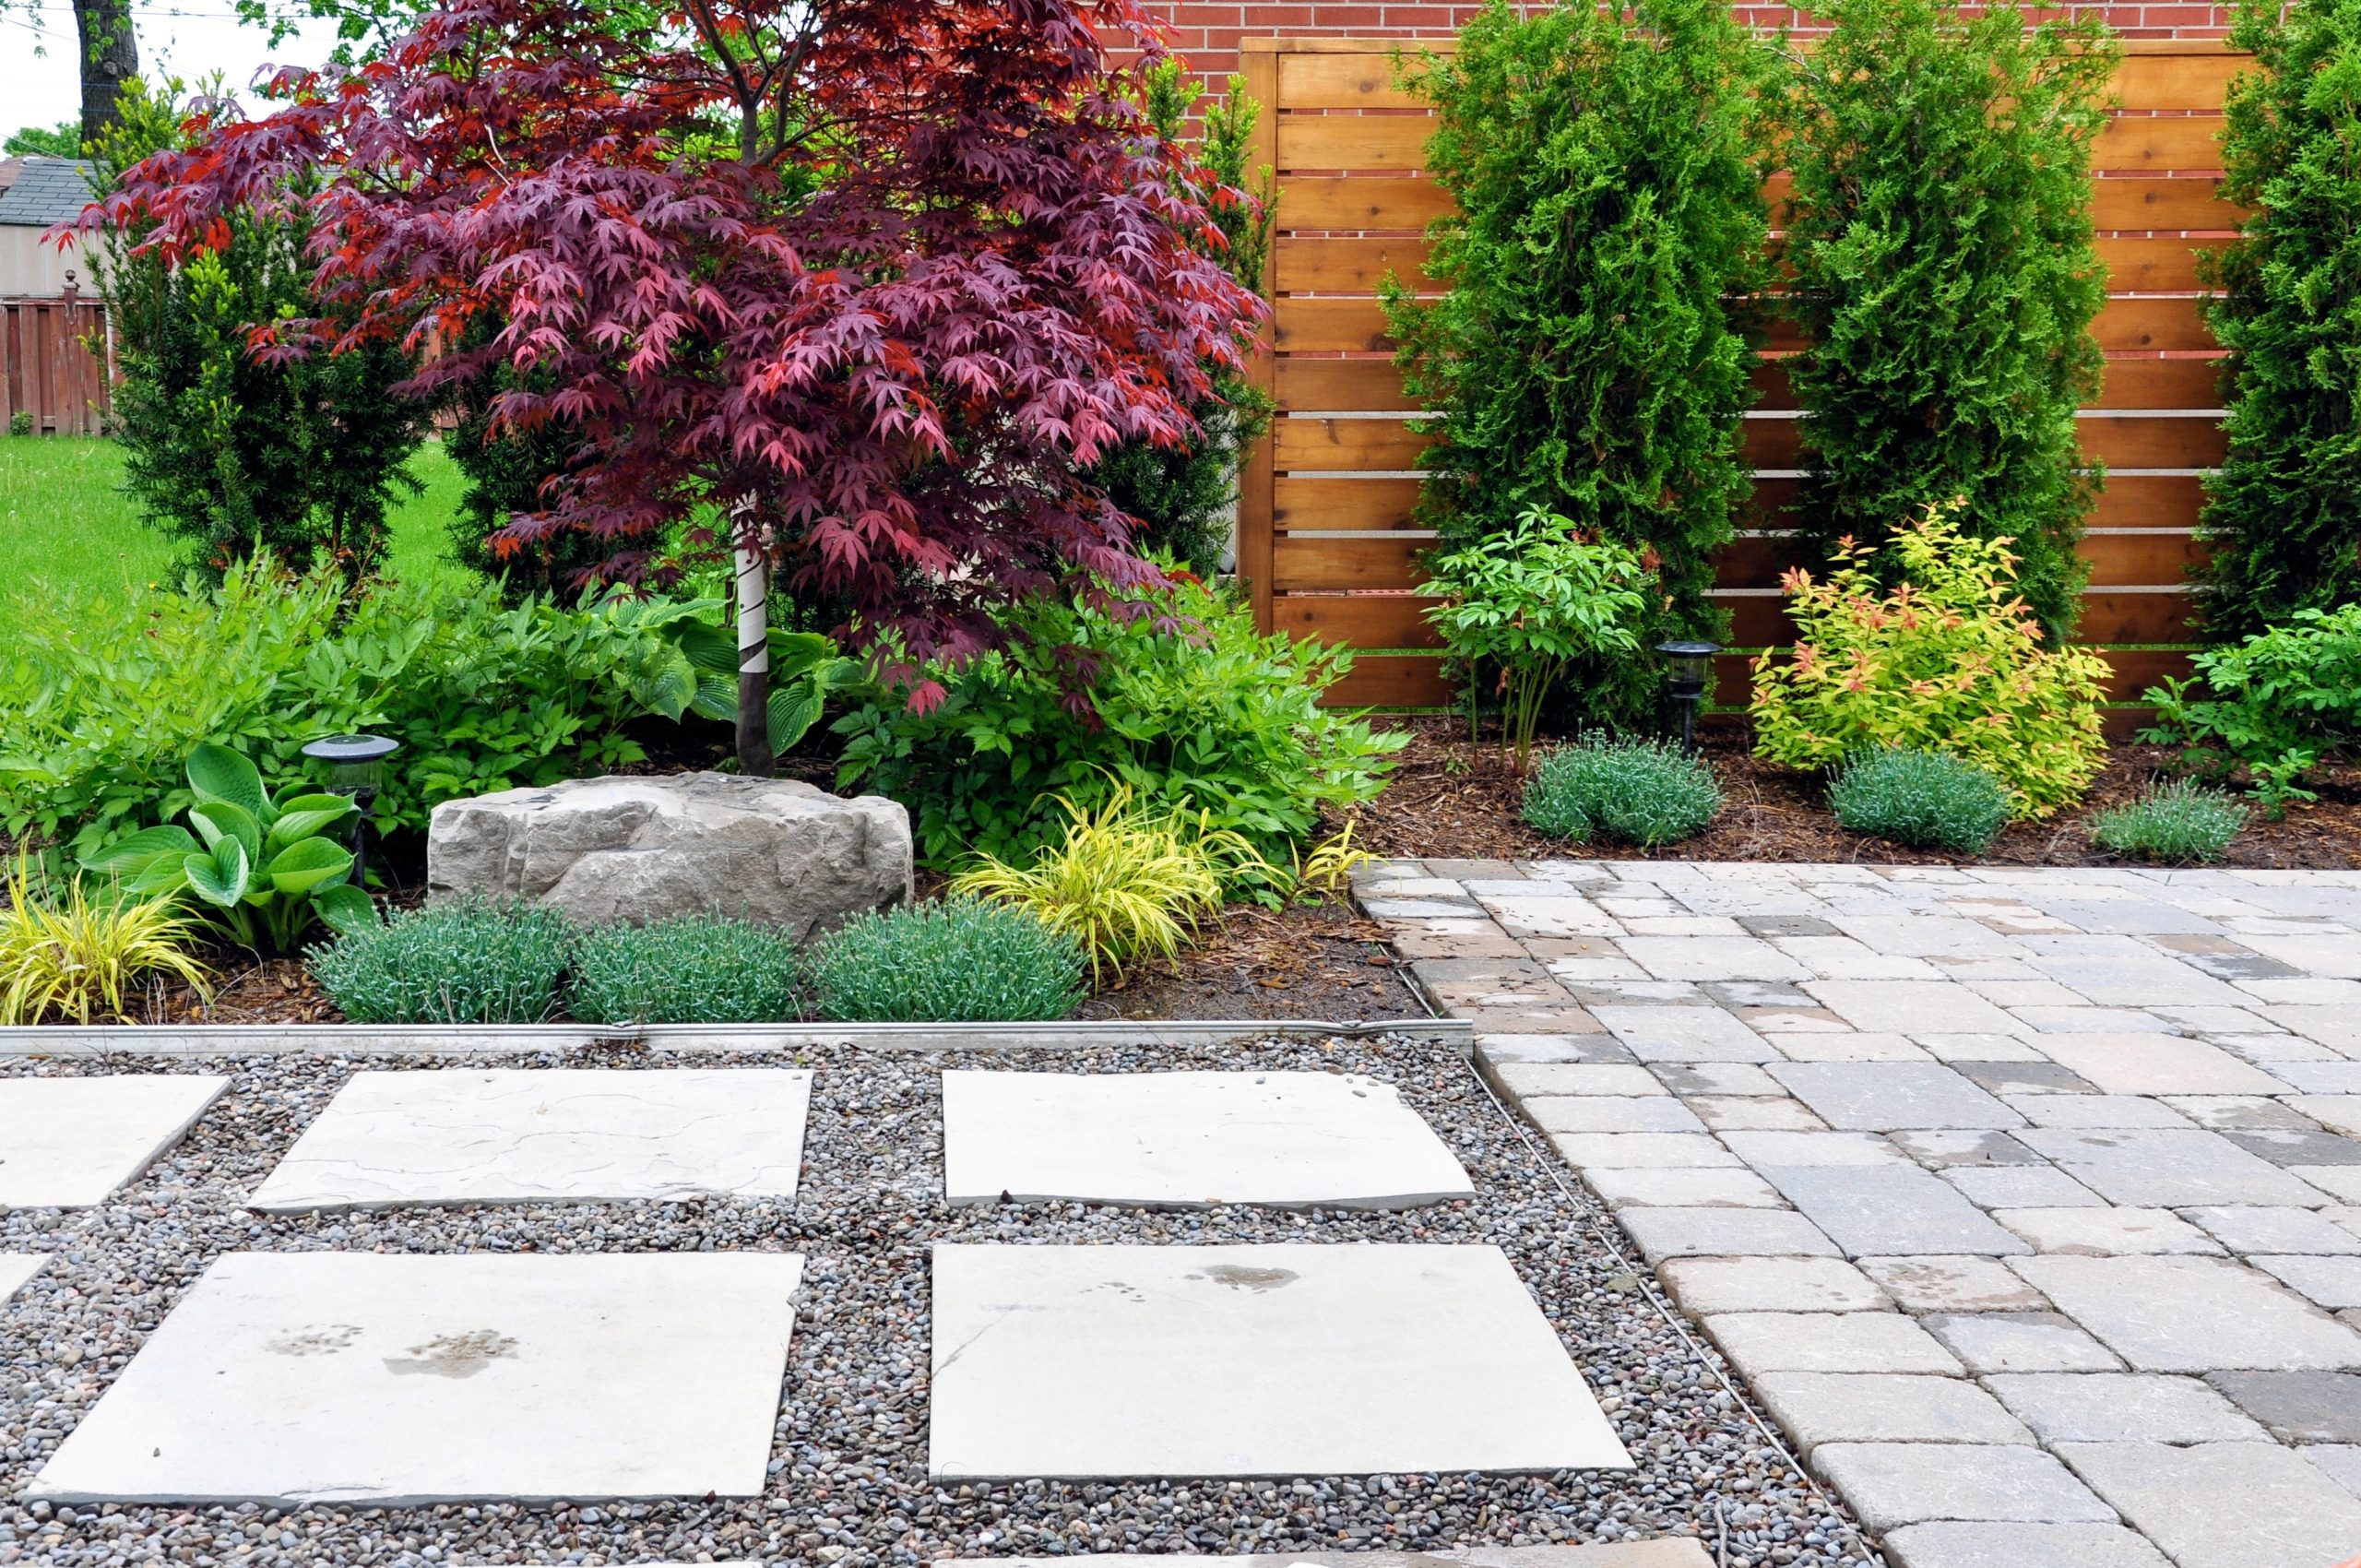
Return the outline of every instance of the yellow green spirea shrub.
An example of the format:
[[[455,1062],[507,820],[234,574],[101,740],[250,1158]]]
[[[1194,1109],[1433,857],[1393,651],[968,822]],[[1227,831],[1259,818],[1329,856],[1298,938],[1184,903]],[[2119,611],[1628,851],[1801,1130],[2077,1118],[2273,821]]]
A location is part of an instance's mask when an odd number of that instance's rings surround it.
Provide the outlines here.
[[[1982,767],[2002,782],[2017,817],[2044,818],[2078,799],[2103,765],[2105,748],[2098,707],[2110,665],[2087,648],[2045,648],[2038,624],[2017,594],[2011,540],[1964,536],[1956,503],[1895,528],[1891,547],[1904,581],[1889,591],[1870,566],[1874,548],[1842,540],[1825,582],[1798,568],[1784,579],[1798,636],[1788,659],[1762,656],[1754,661],[1751,711],[1758,755],[1797,767],[1821,768],[1870,746],[1945,752]]]

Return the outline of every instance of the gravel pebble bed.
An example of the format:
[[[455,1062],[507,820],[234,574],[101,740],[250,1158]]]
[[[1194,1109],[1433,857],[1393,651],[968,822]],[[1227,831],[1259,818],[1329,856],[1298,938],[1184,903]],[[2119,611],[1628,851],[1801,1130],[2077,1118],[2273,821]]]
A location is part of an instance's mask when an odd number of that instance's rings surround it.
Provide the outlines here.
[[[852,1050],[667,1058],[623,1051],[469,1059],[469,1066],[799,1065],[818,1068],[798,1199],[403,1210],[266,1218],[240,1204],[350,1074],[364,1068],[457,1065],[450,1060],[276,1057],[7,1063],[3,1073],[221,1072],[234,1084],[186,1138],[114,1202],[95,1209],[0,1215],[0,1251],[56,1253],[0,1320],[0,1563],[385,1564],[508,1562],[618,1564],[749,1559],[862,1568],[962,1556],[1130,1551],[1212,1553],[1564,1543],[1695,1534],[1730,1567],[1872,1568],[1882,1561],[1829,1496],[1805,1481],[1715,1376],[1714,1358],[1667,1324],[1451,1047],[1393,1039],[925,1056]],[[587,1506],[62,1507],[16,1502],[31,1477],[210,1259],[231,1250],[668,1251],[801,1250],[808,1261],[766,1495],[759,1500]],[[929,1244],[936,1240],[1021,1242],[1490,1241],[1505,1249],[1599,1395],[1639,1468],[1535,1477],[1392,1475],[1248,1482],[931,1486],[924,1475],[929,1369]],[[941,1202],[939,1068],[949,1064],[1072,1072],[1196,1067],[1351,1070],[1398,1083],[1474,1175],[1477,1200],[1407,1213],[1123,1210],[1060,1205],[950,1209]]]

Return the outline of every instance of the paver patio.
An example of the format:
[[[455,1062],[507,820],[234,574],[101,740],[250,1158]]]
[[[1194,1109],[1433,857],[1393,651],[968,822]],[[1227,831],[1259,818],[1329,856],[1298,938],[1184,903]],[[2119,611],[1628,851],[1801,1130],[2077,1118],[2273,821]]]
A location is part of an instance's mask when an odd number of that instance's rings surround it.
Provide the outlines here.
[[[1474,1019],[1485,1074],[1616,1214],[1676,1302],[1700,1322],[1821,1472],[1886,1540],[1896,1567],[2331,1568],[2361,1550],[2361,873],[1548,861],[1370,865],[1356,880],[1362,906],[1393,930],[1415,976],[1451,975],[1459,945],[1518,981],[1513,1006],[1427,984],[1441,1008]]]

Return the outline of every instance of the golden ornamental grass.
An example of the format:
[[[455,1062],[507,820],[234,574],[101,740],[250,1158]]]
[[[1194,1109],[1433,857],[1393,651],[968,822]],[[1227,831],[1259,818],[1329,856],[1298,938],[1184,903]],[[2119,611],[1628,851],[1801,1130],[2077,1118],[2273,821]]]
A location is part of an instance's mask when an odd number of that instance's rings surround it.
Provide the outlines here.
[[[21,854],[6,883],[7,906],[0,911],[0,1025],[31,1024],[53,1016],[81,1024],[108,1019],[128,1020],[125,1004],[141,980],[151,974],[173,975],[204,992],[207,968],[183,949],[200,929],[169,897],[136,900],[90,897],[77,874],[61,897],[35,889],[28,858]]]

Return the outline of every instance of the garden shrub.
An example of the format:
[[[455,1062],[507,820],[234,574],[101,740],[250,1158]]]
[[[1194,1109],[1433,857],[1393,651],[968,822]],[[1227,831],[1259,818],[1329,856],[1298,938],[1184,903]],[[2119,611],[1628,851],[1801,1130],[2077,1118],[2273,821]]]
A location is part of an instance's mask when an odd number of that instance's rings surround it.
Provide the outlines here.
[[[2211,554],[2198,579],[2200,613],[2208,633],[2223,640],[2259,634],[2301,609],[2326,611],[2361,599],[2361,232],[2352,217],[2361,207],[2361,170],[2351,151],[2361,137],[2361,0],[2242,0],[2231,35],[2232,46],[2254,52],[2253,66],[2234,78],[2225,101],[2222,197],[2255,209],[2230,247],[2200,254],[2201,277],[2216,291],[2203,306],[2210,329],[2226,352],[2227,455],[2207,480],[2201,531]]]
[[[1596,834],[1649,849],[1690,837],[1710,825],[1721,807],[1721,793],[1710,766],[1672,742],[1609,737],[1594,731],[1546,755],[1525,790],[1522,805],[1526,820],[1542,832],[1582,843]]]
[[[819,1016],[848,1022],[953,1022],[1046,1021],[1068,1017],[1083,1000],[1086,958],[1074,936],[1052,931],[1028,911],[1007,905],[955,897],[941,902],[859,915],[819,941],[812,954],[812,983]]]
[[[577,1020],[599,1024],[649,1023],[723,1024],[777,1022],[799,1017],[798,992],[802,967],[799,944],[775,927],[712,915],[686,915],[635,925],[615,923],[580,931],[572,956],[568,1010]]]
[[[1570,518],[1578,533],[1640,551],[1662,581],[1663,598],[1640,632],[1643,642],[1723,633],[1709,600],[1712,551],[1727,539],[1750,480],[1738,447],[1754,361],[1734,307],[1762,282],[1768,220],[1761,186],[1774,53],[1720,0],[1643,0],[1627,10],[1571,3],[1528,14],[1493,0],[1465,27],[1456,53],[1425,60],[1413,80],[1440,113],[1427,164],[1459,210],[1430,226],[1435,248],[1426,272],[1447,291],[1430,303],[1412,299],[1412,281],[1390,288],[1387,302],[1410,395],[1436,414],[1419,514],[1451,549],[1506,528],[1532,506]],[[1653,714],[1658,683],[1648,660],[1614,657],[1579,661],[1568,673],[1568,706],[1595,719],[1629,723]]]
[[[2007,790],[1987,770],[1943,752],[1879,749],[1860,754],[1841,766],[1830,782],[1829,799],[1837,820],[1850,831],[1879,837],[1907,847],[1980,853],[2009,821],[2012,804]]]
[[[1956,505],[1934,508],[1922,521],[1895,528],[1884,551],[1849,541],[1839,548],[1826,581],[1792,570],[1784,581],[1797,633],[1789,657],[1762,656],[1754,660],[1752,706],[1757,754],[1798,768],[1823,768],[1868,747],[1951,753],[1982,768],[2002,782],[2019,816],[2046,817],[2078,798],[2105,763],[2099,706],[2110,666],[2086,648],[2045,649],[2039,626],[2014,590],[2016,561],[2007,540],[1968,537]],[[1881,553],[1895,563],[1902,584],[1890,591],[1881,588],[1873,558]]]
[[[1570,520],[1529,507],[1511,529],[1472,540],[1430,560],[1434,579],[1422,589],[1442,599],[1425,612],[1464,675],[1468,694],[1472,741],[1487,671],[1496,671],[1502,709],[1501,740],[1521,773],[1525,769],[1545,701],[1569,668],[1583,660],[1632,659],[1648,616],[1651,581],[1635,552],[1624,546],[1578,538]]]
[[[443,800],[611,770],[645,755],[624,726],[650,712],[677,717],[695,687],[695,671],[661,624],[663,616],[697,607],[618,601],[570,612],[538,598],[504,611],[492,586],[371,582],[350,590],[332,566],[294,576],[262,560],[233,568],[214,587],[133,590],[120,599],[47,593],[19,598],[15,636],[0,646],[0,824],[12,835],[70,836],[77,854],[92,854],[134,824],[178,815],[195,799],[181,778],[183,758],[208,740],[242,751],[270,778],[312,776],[300,746],[326,734],[377,731],[400,741],[372,813],[377,830],[422,829],[431,807]]]
[[[2098,813],[2091,826],[2092,838],[2103,847],[2137,859],[2168,864],[2201,864],[2218,861],[2248,818],[2248,808],[2223,793],[2183,778],[2153,787],[2132,803]]]
[[[1966,525],[1986,539],[2013,539],[2024,561],[2019,588],[2053,641],[2072,629],[2086,568],[2074,549],[2096,480],[2080,471],[2075,410],[2098,386],[2103,360],[2087,329],[2106,297],[2106,274],[2093,240],[2091,147],[2106,120],[2116,50],[2094,12],[2033,25],[2014,4],[1973,6],[1959,0],[1833,0],[1814,12],[1833,29],[1802,61],[1789,161],[1795,195],[1785,254],[1794,271],[1786,298],[1806,346],[1784,364],[1800,407],[1804,468],[1797,517],[1810,563],[1827,558],[1843,540],[1880,537],[1890,520],[1962,497]],[[1900,557],[1884,552],[1871,562],[1889,584],[1906,576]]]
[[[1381,732],[1355,714],[1321,707],[1319,697],[1350,670],[1349,652],[1255,633],[1251,609],[1236,596],[1182,575],[1138,605],[1047,598],[1011,613],[1007,646],[955,668],[931,669],[948,693],[942,704],[919,713],[901,688],[879,687],[834,726],[846,739],[837,779],[893,797],[911,810],[918,850],[928,865],[952,871],[978,852],[1020,866],[1065,836],[1062,799],[1092,814],[1126,787],[1143,810],[1202,813],[1207,828],[1237,832],[1275,861],[1312,834],[1323,810],[1348,808],[1377,795],[1406,735]]]
[[[352,576],[377,565],[386,550],[388,511],[398,493],[420,493],[423,487],[405,465],[428,434],[430,409],[393,390],[418,370],[416,358],[388,333],[331,354],[326,345],[350,322],[314,293],[307,276],[313,226],[306,218],[238,204],[225,211],[214,244],[183,258],[135,251],[153,225],[139,223],[87,248],[107,304],[118,370],[109,422],[125,455],[125,487],[149,523],[184,542],[187,566],[210,574],[264,552],[302,567],[331,562]],[[199,100],[182,106],[131,83],[119,100],[125,118],[93,143],[101,184],[110,184],[148,154],[180,146],[187,125],[210,121]],[[323,318],[323,339],[291,324]],[[258,342],[249,336],[256,323],[279,335]],[[303,350],[291,357],[266,358],[269,349]]]
[[[361,927],[307,951],[309,970],[349,1021],[371,1024],[519,1024],[543,1021],[556,1014],[574,936],[564,917],[546,908],[471,897],[392,914],[381,923]]]
[[[2309,609],[2295,612],[2287,624],[2234,644],[2199,652],[2193,675],[2146,691],[2142,700],[2156,706],[2156,722],[2141,739],[2185,748],[2184,761],[2218,778],[2243,766],[2256,793],[2275,815],[2289,800],[2314,800],[2317,793],[2302,787],[2304,777],[2322,760],[2349,749],[2361,735],[2361,602],[2329,612]]]
[[[1094,814],[1062,801],[1069,818],[1063,841],[1042,850],[1028,865],[1016,868],[986,854],[951,881],[952,891],[1022,908],[1050,929],[1075,938],[1087,956],[1095,982],[1104,968],[1121,969],[1142,956],[1174,963],[1181,944],[1204,919],[1219,914],[1227,885],[1235,877],[1276,874],[1244,838],[1232,831],[1208,830],[1203,820],[1180,808],[1144,809],[1121,788]]]

